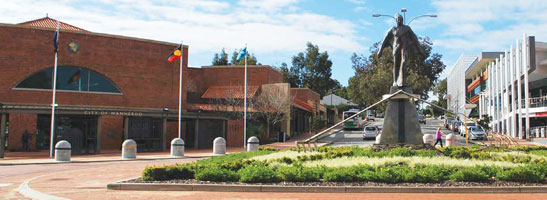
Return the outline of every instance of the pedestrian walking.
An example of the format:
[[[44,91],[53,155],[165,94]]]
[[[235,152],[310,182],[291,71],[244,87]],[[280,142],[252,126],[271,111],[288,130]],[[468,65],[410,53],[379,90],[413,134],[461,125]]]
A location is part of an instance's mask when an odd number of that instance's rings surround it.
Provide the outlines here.
[[[29,151],[29,147],[30,133],[29,134],[28,130],[24,130],[26,131],[22,134],[22,143],[23,149],[21,150],[25,151]]]
[[[442,136],[441,127],[438,127],[436,134],[436,141],[434,145],[435,146],[438,144],[436,143],[440,143],[441,147],[443,147],[442,138]]]

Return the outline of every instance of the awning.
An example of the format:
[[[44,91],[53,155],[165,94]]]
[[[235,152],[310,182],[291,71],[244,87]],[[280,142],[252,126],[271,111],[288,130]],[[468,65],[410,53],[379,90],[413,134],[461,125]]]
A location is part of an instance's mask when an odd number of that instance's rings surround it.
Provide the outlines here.
[[[240,99],[244,98],[244,87],[242,86],[210,86],[202,96],[201,98],[208,99],[218,99],[235,98]],[[253,98],[256,94],[258,90],[259,86],[248,86],[247,89],[247,98]]]
[[[313,107],[311,106],[307,103],[301,100],[295,98],[291,103],[292,106],[296,107],[309,112],[313,112]]]

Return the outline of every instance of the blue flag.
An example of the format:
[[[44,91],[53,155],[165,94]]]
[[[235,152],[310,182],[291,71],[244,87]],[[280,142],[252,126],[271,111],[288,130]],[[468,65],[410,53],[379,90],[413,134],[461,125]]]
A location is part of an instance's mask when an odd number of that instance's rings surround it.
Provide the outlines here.
[[[236,60],[238,63],[244,56],[245,58],[245,56],[247,53],[246,49],[248,47],[246,47],[242,49],[241,49],[238,56]]]
[[[59,31],[59,27],[57,27],[57,29],[54,35],[53,42],[54,48],[54,52],[57,53],[58,51],[58,39]]]

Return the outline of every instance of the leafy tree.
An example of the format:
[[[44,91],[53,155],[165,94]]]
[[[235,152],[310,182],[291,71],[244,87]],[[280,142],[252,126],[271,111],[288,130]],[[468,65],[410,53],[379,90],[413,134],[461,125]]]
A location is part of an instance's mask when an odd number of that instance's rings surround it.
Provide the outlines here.
[[[292,67],[289,69],[281,69],[288,73],[288,81],[292,87],[307,87],[320,94],[321,97],[326,95],[331,90],[340,88],[340,84],[331,78],[332,63],[327,52],[320,52],[319,47],[308,42],[305,52],[301,52],[292,58]]]
[[[238,50],[234,50],[233,55],[232,53],[231,65],[244,65],[245,63],[245,61],[243,57],[238,63],[237,58],[239,56],[239,52]],[[258,63],[259,66],[261,64],[257,62],[257,61],[257,59],[254,54],[247,51],[247,64],[250,65],[257,65],[257,63]]]
[[[492,119],[492,117],[486,114],[484,114],[483,116],[482,114],[482,119],[481,119],[477,121],[478,125],[486,131],[489,131],[491,129],[489,125]]]
[[[354,53],[351,58],[355,75],[350,79],[348,88],[351,94],[351,99],[354,103],[369,105],[380,100],[384,94],[388,94],[393,81],[392,73],[393,61],[391,50],[389,48],[384,50],[382,57],[378,57],[377,53],[379,49],[379,43],[375,43],[371,49],[368,57]],[[437,80],[442,70],[446,67],[441,60],[442,56],[439,54],[432,54],[432,44],[428,38],[423,38],[421,41],[422,48],[424,48],[426,57],[422,58],[418,56],[410,57],[407,72],[407,84],[412,88],[413,93],[421,95],[425,99],[428,97],[427,92],[431,90],[433,85]],[[380,106],[381,108],[385,107],[385,104]]]
[[[436,101],[431,102],[438,106],[446,109],[447,107],[447,101],[446,97],[447,91],[447,80],[446,78],[438,82],[432,90],[434,95],[437,95],[438,99],[437,101]],[[439,109],[435,108],[434,111],[435,115],[438,116],[440,115],[445,112]]]
[[[224,47],[220,53],[215,53],[215,55],[212,62],[212,65],[216,66],[221,65],[228,65],[228,54],[226,53]]]

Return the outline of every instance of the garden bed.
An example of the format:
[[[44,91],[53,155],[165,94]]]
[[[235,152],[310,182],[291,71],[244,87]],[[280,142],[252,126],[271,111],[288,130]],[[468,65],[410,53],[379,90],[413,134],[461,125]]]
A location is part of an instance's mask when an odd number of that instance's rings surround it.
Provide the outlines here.
[[[376,150],[372,148],[348,147],[321,147],[317,152],[299,152],[294,149],[281,151],[270,149],[262,149],[258,151],[232,154],[204,159],[193,163],[164,166],[149,166],[144,169],[141,178],[120,182],[124,184],[137,184],[209,185],[242,186],[273,186],[299,187],[303,186],[344,188],[351,187],[398,187],[419,188],[456,187],[460,188],[471,187],[536,187],[547,188],[547,148],[541,147],[506,148],[455,147],[443,148],[437,150],[427,149],[415,149],[404,147],[389,149]]]

